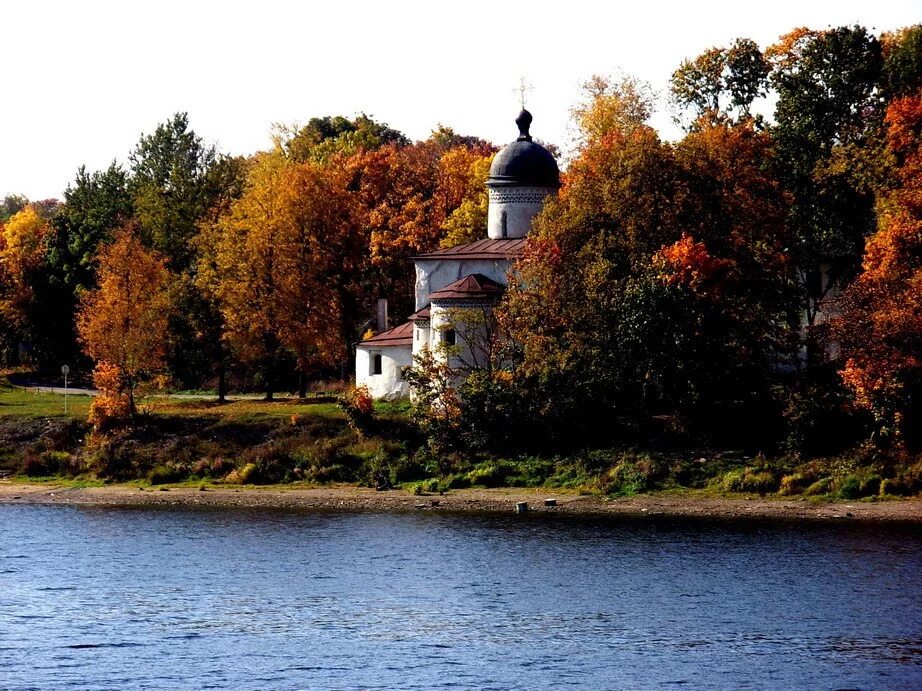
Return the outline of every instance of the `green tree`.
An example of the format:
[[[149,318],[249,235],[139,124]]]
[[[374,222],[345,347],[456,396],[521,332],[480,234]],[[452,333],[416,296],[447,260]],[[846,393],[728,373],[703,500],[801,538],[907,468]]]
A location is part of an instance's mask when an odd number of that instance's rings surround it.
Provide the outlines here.
[[[336,155],[352,155],[361,151],[372,151],[388,144],[404,146],[410,143],[403,133],[391,128],[385,123],[380,123],[364,113],[351,120],[343,116],[328,116],[311,118],[303,127],[276,125],[274,138],[276,145],[280,147],[290,159],[296,162],[327,162]]]
[[[151,135],[143,135],[129,158],[131,173],[130,188],[134,203],[135,216],[145,242],[168,258],[171,268],[178,271],[187,268],[193,261],[192,240],[197,232],[197,225],[211,207],[220,192],[214,173],[218,156],[214,147],[205,145],[201,137],[189,128],[187,113],[177,113],[168,121],[159,125]]]
[[[4,197],[0,204],[0,223],[4,223],[9,220],[12,216],[21,211],[29,204],[28,198],[22,195],[11,194]]]
[[[96,286],[96,263],[100,246],[111,241],[115,229],[125,224],[133,216],[133,204],[128,188],[128,174],[114,161],[106,170],[88,173],[83,165],[79,168],[74,182],[68,186],[64,193],[64,202],[54,221],[57,232],[49,257],[49,263],[56,277],[73,294]]]
[[[862,162],[881,162],[883,103],[881,93],[883,62],[880,42],[862,27],[854,26],[815,32],[800,28],[786,35],[768,51],[774,67],[771,79],[778,95],[773,132],[783,179],[792,201],[788,221],[792,231],[792,255],[797,269],[801,307],[807,318],[808,352],[812,357],[816,349],[814,344],[816,317],[831,293],[847,283],[858,269],[863,241],[875,226],[873,182],[855,174],[868,169]],[[823,265],[825,276],[818,274]]]
[[[915,94],[922,86],[922,24],[917,24],[892,33],[884,34],[881,38],[882,47],[884,56],[884,67],[887,94],[891,98]]]
[[[769,64],[756,43],[747,38],[738,38],[727,48],[711,48],[692,60],[685,60],[673,74],[671,80],[672,99],[682,108],[693,113],[692,128],[702,119],[713,123],[725,119],[740,123],[751,118],[751,108],[754,100],[767,94]]]

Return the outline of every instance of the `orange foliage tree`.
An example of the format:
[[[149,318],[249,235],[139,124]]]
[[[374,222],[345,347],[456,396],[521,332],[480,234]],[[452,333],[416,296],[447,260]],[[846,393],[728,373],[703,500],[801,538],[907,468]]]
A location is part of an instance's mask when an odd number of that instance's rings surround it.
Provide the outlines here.
[[[650,127],[636,120],[644,111],[632,108],[638,115],[624,123],[615,117],[591,136],[569,168],[559,198],[549,202],[538,219],[517,267],[523,281],[510,287],[501,318],[517,344],[515,373],[525,392],[536,392],[537,417],[547,429],[586,426],[586,435],[619,427],[611,422],[618,416],[670,415],[689,423],[723,421],[728,404],[756,418],[768,394],[772,365],[790,342],[790,270],[784,255],[787,239],[784,193],[771,171],[772,139],[749,124],[703,124],[675,146],[661,141]]]
[[[841,374],[845,382],[854,393],[857,402],[874,413],[880,425],[880,434],[899,445],[907,441],[903,433],[916,428],[919,422],[913,419],[922,398],[922,96],[921,92],[891,101],[886,116],[888,148],[898,163],[899,186],[879,202],[877,231],[866,242],[862,272],[841,298],[841,316],[833,322],[834,333],[841,344],[846,364]]]
[[[395,299],[394,313],[406,313],[412,310],[413,277],[411,257],[437,248],[447,235],[462,243],[470,238],[474,224],[485,223],[486,193],[480,181],[485,179],[489,164],[482,161],[491,159],[494,149],[485,143],[458,136],[448,130],[437,130],[428,140],[408,145],[392,144],[354,156],[345,163],[353,174],[353,184],[363,218],[362,226],[367,235],[372,280],[370,286],[379,296]],[[483,225],[476,229],[482,235],[486,229]]]
[[[143,246],[131,226],[118,230],[113,242],[101,250],[98,261],[98,288],[82,295],[77,322],[79,338],[86,354],[100,364],[105,363],[106,381],[118,381],[118,393],[127,395],[128,414],[136,412],[135,392],[139,384],[164,367],[170,301],[168,295],[169,274],[162,255]]]
[[[285,351],[294,356],[302,373],[313,367],[342,362],[346,355],[346,335],[343,323],[343,310],[352,286],[348,284],[361,262],[362,248],[356,245],[354,199],[346,188],[347,178],[335,169],[312,163],[295,163],[276,152],[261,155],[252,163],[243,195],[205,233],[210,236],[199,269],[199,277],[217,299],[225,324],[225,336],[241,360],[264,368],[268,399],[273,395],[275,371]]]

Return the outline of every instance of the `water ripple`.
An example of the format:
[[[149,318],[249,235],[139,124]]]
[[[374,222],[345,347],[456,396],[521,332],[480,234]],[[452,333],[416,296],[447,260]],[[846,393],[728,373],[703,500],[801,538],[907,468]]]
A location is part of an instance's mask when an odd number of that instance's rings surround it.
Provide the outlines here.
[[[314,514],[261,511],[174,511],[0,506],[0,562],[10,558],[0,574],[0,687],[183,688],[269,687],[445,689],[608,688],[922,687],[922,539],[916,531],[891,527],[567,519],[425,515]]]

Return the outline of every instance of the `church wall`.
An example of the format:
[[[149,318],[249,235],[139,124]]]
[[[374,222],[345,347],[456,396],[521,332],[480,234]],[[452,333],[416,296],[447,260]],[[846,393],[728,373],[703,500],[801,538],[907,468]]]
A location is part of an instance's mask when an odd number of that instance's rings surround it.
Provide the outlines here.
[[[430,350],[441,355],[440,359],[444,361],[445,349],[439,347],[443,342],[446,329],[453,328],[456,332],[454,351],[449,357],[447,364],[453,368],[479,368],[487,366],[489,354],[486,348],[487,336],[485,329],[481,327],[484,303],[476,300],[466,301],[457,301],[453,300],[442,303],[433,303],[431,310]],[[467,323],[463,313],[466,309],[473,312],[474,323]],[[487,307],[487,313],[493,310]]]
[[[545,198],[556,191],[552,188],[538,187],[498,187],[489,189],[488,224],[488,236],[493,239],[515,239],[525,237],[531,229],[533,218],[542,210]]]
[[[434,259],[416,259],[416,279],[415,290],[416,310],[422,309],[430,303],[429,295],[434,292],[470,274],[480,273],[501,284],[508,284],[507,273],[511,265],[510,260]]]
[[[420,353],[425,348],[431,348],[431,322],[419,320],[414,324],[412,353],[414,357]]]
[[[405,398],[409,396],[409,384],[403,380],[402,369],[412,364],[412,345],[382,347],[364,346],[360,344],[356,350],[356,386],[367,386],[371,395],[376,399],[383,399],[390,400],[398,398]],[[382,374],[372,374],[373,358],[375,354],[380,354],[382,358]]]

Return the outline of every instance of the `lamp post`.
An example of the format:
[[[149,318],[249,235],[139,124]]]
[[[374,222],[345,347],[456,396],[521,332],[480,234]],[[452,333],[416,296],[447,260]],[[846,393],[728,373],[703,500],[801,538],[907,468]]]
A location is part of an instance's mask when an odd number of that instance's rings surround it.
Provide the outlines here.
[[[67,390],[69,369],[69,365],[64,365],[60,368],[64,378],[64,408],[65,416],[67,413]]]

